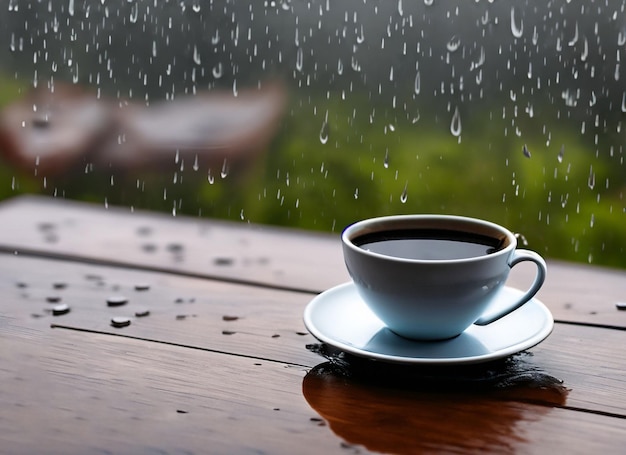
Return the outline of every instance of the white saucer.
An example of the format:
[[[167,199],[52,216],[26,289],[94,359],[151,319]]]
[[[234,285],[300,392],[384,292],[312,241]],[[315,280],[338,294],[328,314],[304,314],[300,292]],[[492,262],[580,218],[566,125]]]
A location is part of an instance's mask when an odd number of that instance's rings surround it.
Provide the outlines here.
[[[530,301],[514,312],[487,326],[472,325],[460,335],[452,339],[442,341],[428,342],[413,341],[399,336],[385,327],[360,298],[354,285],[351,281],[318,294],[307,306],[304,313],[304,322],[307,328],[318,340],[347,353],[366,358],[393,363],[431,365],[435,364],[444,365],[480,363],[505,357],[532,347],[544,340],[552,331],[554,323],[552,315],[546,306],[535,298]],[[504,287],[495,300],[494,305],[502,304],[523,293],[515,288]]]

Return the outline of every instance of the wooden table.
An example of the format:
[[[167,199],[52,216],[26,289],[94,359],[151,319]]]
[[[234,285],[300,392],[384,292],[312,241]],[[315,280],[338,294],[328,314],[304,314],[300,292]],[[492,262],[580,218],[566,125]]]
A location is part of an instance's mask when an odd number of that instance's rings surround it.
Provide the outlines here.
[[[204,453],[416,453],[431,452],[622,453],[626,450],[626,311],[618,311],[616,304],[626,301],[626,272],[550,261],[549,277],[538,297],[551,309],[557,323],[549,339],[525,353],[484,365],[443,369],[386,367],[334,357],[327,361],[301,321],[304,307],[320,291],[349,280],[343,264],[338,236],[237,223],[143,213],[45,198],[22,197],[0,203],[0,288],[0,452],[9,454]],[[520,268],[511,277],[512,286],[524,286],[532,270]],[[112,327],[112,317],[129,317],[130,326]],[[68,304],[70,312],[56,315],[51,310],[61,304]],[[126,305],[110,306],[111,297],[124,297]]]

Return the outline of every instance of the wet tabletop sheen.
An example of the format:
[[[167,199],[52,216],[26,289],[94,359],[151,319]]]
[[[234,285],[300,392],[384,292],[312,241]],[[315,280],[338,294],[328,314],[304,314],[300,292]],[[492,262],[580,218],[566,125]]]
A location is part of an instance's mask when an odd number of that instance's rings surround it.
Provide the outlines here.
[[[205,453],[271,453],[304,453],[543,452],[551,450],[591,453],[619,453],[626,442],[626,369],[619,347],[626,343],[626,274],[622,271],[548,261],[548,281],[537,297],[555,317],[554,329],[546,340],[521,352],[474,365],[414,365],[390,364],[343,352],[312,337],[303,323],[305,308],[319,293],[348,280],[337,235],[323,235],[271,227],[141,213],[58,200],[24,197],[1,203],[0,304],[0,405],[0,442],[7,453]],[[527,286],[533,270],[521,268],[507,284],[515,289]]]

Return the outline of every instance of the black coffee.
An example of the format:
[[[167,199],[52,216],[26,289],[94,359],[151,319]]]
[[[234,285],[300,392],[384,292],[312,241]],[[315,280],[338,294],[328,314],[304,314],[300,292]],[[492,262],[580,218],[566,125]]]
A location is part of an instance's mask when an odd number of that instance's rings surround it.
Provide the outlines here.
[[[443,260],[472,258],[491,254],[503,248],[506,242],[506,237],[498,238],[477,234],[450,230],[430,229],[406,229],[371,233],[353,239],[354,244],[366,250],[385,255],[408,259],[425,260]]]

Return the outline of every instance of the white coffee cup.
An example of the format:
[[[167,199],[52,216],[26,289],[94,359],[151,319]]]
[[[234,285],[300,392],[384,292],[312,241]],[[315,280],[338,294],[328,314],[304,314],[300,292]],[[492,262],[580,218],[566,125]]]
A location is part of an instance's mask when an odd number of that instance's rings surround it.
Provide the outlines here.
[[[450,215],[397,215],[363,220],[349,226],[342,233],[343,254],[348,271],[362,299],[390,330],[406,338],[421,340],[440,340],[457,336],[472,324],[487,325],[505,316],[529,301],[541,287],[545,279],[547,267],[542,257],[530,250],[517,249],[517,239],[513,233],[501,226],[484,220]],[[537,271],[534,281],[522,297],[503,306],[498,302],[497,308],[489,308],[494,298],[505,283],[512,267],[523,260],[536,263]]]

